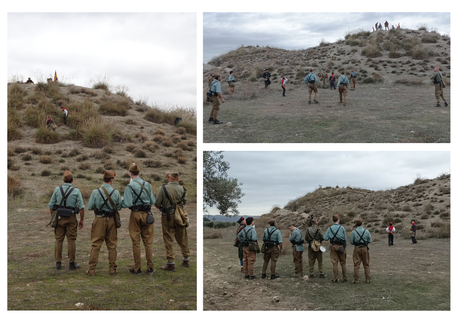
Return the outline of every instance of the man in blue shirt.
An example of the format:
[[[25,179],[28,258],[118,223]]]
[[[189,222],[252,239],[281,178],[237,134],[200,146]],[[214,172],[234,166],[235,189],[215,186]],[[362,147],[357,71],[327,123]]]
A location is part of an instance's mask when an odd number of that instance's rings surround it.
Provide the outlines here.
[[[314,103],[320,103],[316,100],[317,96],[317,92],[318,94],[316,83],[317,85],[317,78],[315,74],[313,73],[313,69],[310,69],[310,73],[304,78],[304,83],[307,85],[309,93],[309,100],[308,104],[311,104],[311,97],[312,91],[315,92],[314,99]]]
[[[290,231],[289,241],[292,243],[293,258],[293,262],[295,267],[295,274],[291,277],[302,277],[303,275],[303,257],[302,259],[304,248],[303,243],[303,239],[301,231],[293,225],[291,224],[288,228]]]
[[[233,74],[235,72],[231,71],[230,70],[230,75],[228,80],[230,95],[231,97],[235,90],[235,84],[234,84],[236,81]]]
[[[353,283],[357,284],[359,280],[359,270],[361,262],[363,263],[365,274],[366,279],[366,283],[370,283],[370,273],[369,262],[370,260],[368,244],[372,243],[372,239],[369,231],[363,228],[362,225],[363,222],[361,218],[356,221],[357,228],[351,234],[350,239],[350,243],[355,246],[353,254],[354,272],[354,279]]]
[[[334,224],[328,228],[323,238],[326,241],[330,240],[331,243],[330,254],[331,261],[333,265],[333,270],[334,278],[331,282],[338,282],[338,263],[340,263],[342,270],[343,282],[347,282],[346,261],[346,252],[347,240],[345,228],[339,224],[340,222],[340,215],[333,215],[333,220]]]
[[[73,174],[69,171],[65,169],[63,179],[64,183],[62,186],[56,187],[48,205],[51,216],[57,208],[68,210],[58,217],[58,221],[54,231],[55,237],[55,257],[56,263],[55,268],[59,271],[61,268],[63,240],[67,237],[68,247],[69,269],[74,270],[80,268],[80,264],[75,263],[77,228],[82,229],[84,224],[84,204],[81,193],[78,188],[72,186],[73,180]],[[80,222],[78,222],[76,217],[77,211],[80,215]]]
[[[352,71],[350,75],[351,75],[351,90],[354,90],[356,88],[356,84],[358,73],[354,70],[356,69],[352,69]]]
[[[225,100],[222,95],[221,90],[221,82],[220,84],[221,77],[220,75],[216,75],[214,80],[211,84],[209,90],[211,92],[211,96],[209,99],[212,104],[212,110],[210,115],[209,122],[213,122],[213,124],[221,124],[224,122],[220,122],[217,118],[218,113],[220,106],[219,98],[221,99],[222,103],[225,103]]]
[[[256,253],[249,250],[249,244],[252,242],[257,242],[257,234],[255,228],[254,229],[255,223],[253,217],[247,217],[246,222],[247,226],[241,230],[237,237],[240,242],[242,243],[243,247],[243,270],[245,274],[245,279],[257,279],[254,275],[254,266],[256,259]]]
[[[282,249],[282,237],[280,231],[276,227],[276,222],[273,218],[267,223],[271,226],[264,231],[263,239],[266,249],[264,255],[264,262],[262,272],[262,277],[263,279],[267,277],[266,275],[267,267],[271,259],[271,280],[281,277],[276,274],[276,263],[279,257],[279,255]]]
[[[346,106],[347,102],[347,87],[349,83],[349,82],[348,78],[344,75],[344,71],[342,71],[342,75],[339,77],[338,81],[337,86],[339,89],[340,102],[338,103],[342,103],[342,94],[344,98],[343,106]]]

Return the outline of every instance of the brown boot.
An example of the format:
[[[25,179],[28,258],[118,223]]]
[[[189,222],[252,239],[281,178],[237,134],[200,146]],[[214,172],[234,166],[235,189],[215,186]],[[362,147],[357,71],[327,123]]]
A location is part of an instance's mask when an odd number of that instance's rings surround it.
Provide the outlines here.
[[[191,267],[190,266],[190,265],[189,261],[182,261],[181,265],[187,268]]]
[[[109,274],[111,275],[115,275],[117,272],[118,271],[114,268],[112,268],[109,270]]]
[[[164,266],[159,267],[163,270],[175,272],[175,264],[168,264],[170,263],[167,264]]]

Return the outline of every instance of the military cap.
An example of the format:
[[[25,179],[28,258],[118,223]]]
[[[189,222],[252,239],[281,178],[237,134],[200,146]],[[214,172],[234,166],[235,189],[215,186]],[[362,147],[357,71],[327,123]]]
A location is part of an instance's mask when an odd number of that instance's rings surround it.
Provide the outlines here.
[[[104,179],[113,178],[116,176],[115,171],[105,171],[104,173],[104,177],[103,177]]]
[[[139,172],[140,170],[138,165],[134,163],[132,163],[129,168],[129,171],[132,172]]]
[[[242,217],[238,219],[237,223],[240,224],[241,224],[242,221],[244,221],[244,217]]]
[[[393,225],[393,222],[388,223],[391,225]]]
[[[66,181],[68,181],[72,179],[73,178],[73,174],[70,171],[66,170],[64,171],[64,175],[63,179]]]
[[[272,218],[268,221],[268,225],[269,223],[272,227],[273,226],[276,224],[276,220],[275,222],[274,218]]]
[[[362,224],[362,220],[360,217],[357,221],[356,219],[356,225],[359,226]]]
[[[333,220],[334,222],[338,220],[339,218],[340,220],[340,215],[338,214],[334,215],[333,216]]]
[[[167,171],[166,174],[168,177],[169,175],[174,178],[178,178],[179,177],[179,173],[176,171]]]

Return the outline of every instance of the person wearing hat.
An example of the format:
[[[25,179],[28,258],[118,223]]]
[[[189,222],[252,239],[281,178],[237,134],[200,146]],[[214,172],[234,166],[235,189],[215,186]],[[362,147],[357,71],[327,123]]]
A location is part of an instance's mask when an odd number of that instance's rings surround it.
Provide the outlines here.
[[[328,75],[327,74],[326,69],[323,69],[323,70],[320,77],[322,81],[322,84],[323,88],[327,88],[326,83],[328,79]]]
[[[30,76],[27,81],[26,80],[25,84],[33,84],[35,83],[31,80]]]
[[[139,175],[140,169],[136,163],[132,163],[129,167],[128,171],[131,181],[124,190],[124,195],[122,201],[122,208],[129,208],[131,211],[128,228],[133,247],[134,267],[128,270],[132,274],[141,275],[141,251],[140,244],[141,238],[144,245],[147,264],[147,274],[153,274],[154,271],[152,247],[153,239],[153,224],[148,224],[146,220],[151,209],[151,205],[155,203],[155,198],[153,194],[151,184],[141,179]]]
[[[168,271],[175,271],[175,257],[173,248],[174,238],[181,248],[182,258],[183,256],[181,265],[187,268],[190,268],[190,252],[188,244],[188,236],[187,234],[188,220],[186,226],[182,226],[174,221],[174,214],[176,210],[176,207],[183,207],[186,202],[186,190],[179,182],[179,173],[176,171],[169,171],[166,173],[169,184],[160,186],[154,206],[162,211],[161,224],[164,243],[166,251],[167,263],[165,266],[161,266],[161,269]]]
[[[271,80],[270,79],[271,75],[268,70],[269,69],[265,69],[263,75],[262,75],[264,79],[265,85],[265,89],[267,89],[267,87],[271,84]]]
[[[331,91],[334,87],[334,90],[336,90],[335,81],[336,81],[335,76],[333,70],[330,76],[329,77],[330,87]]]
[[[350,243],[355,246],[353,254],[354,274],[354,279],[353,283],[357,284],[359,280],[359,269],[362,261],[364,268],[366,283],[370,283],[370,273],[369,262],[370,260],[368,243],[369,245],[372,241],[370,232],[362,227],[363,222],[361,218],[356,221],[357,228],[351,233],[350,239]]]
[[[64,124],[66,124],[66,120],[68,116],[68,112],[67,109],[62,106],[61,105],[61,109],[64,115],[64,119],[63,117]]]
[[[330,250],[330,258],[333,265],[333,270],[334,278],[332,282],[338,283],[338,263],[340,263],[342,270],[343,283],[347,281],[346,260],[346,251],[347,241],[346,232],[344,227],[340,225],[340,215],[336,214],[337,215],[333,215],[333,220],[334,224],[328,228],[323,238],[326,241],[330,240],[331,245]]]
[[[307,222],[307,227],[305,240],[308,244],[308,256],[309,262],[310,278],[314,277],[314,266],[316,261],[318,261],[319,277],[324,278],[325,276],[323,271],[322,256],[322,252],[319,248],[320,245],[316,248],[316,244],[312,245],[312,243],[315,243],[315,240],[320,244],[321,244],[324,235],[322,231],[318,226],[319,219],[315,220],[313,215],[311,215]]]
[[[282,250],[282,239],[281,232],[276,227],[276,222],[273,218],[267,223],[271,226],[264,230],[263,241],[265,245],[264,261],[262,271],[262,279],[265,279],[267,277],[266,273],[268,266],[269,262],[271,261],[270,269],[271,273],[270,279],[272,280],[281,277],[276,274],[276,263]]]
[[[356,86],[356,84],[358,73],[354,70],[356,69],[352,69],[352,71],[350,75],[351,81],[351,90],[355,90]]]
[[[249,242],[257,242],[257,234],[255,228],[254,229],[255,224],[253,216],[246,219],[247,226],[243,228],[240,232],[237,237],[243,246],[243,270],[245,275],[245,279],[257,279],[254,275],[254,265],[256,261],[256,253],[249,250]]]
[[[417,227],[416,226],[416,222],[413,218],[411,221],[411,232],[412,230],[411,235],[412,243],[417,243],[416,236]]]
[[[347,77],[345,75],[343,70],[341,73],[342,74],[339,78],[338,81],[337,86],[339,90],[339,96],[340,100],[339,103],[342,103],[342,95],[343,97],[343,106],[346,106],[347,104],[347,92],[349,81]]]
[[[117,268],[116,261],[117,253],[116,249],[117,245],[117,229],[115,225],[115,219],[116,211],[121,209],[121,197],[119,191],[111,187],[116,176],[115,171],[104,171],[103,182],[102,187],[93,190],[88,203],[88,210],[94,210],[95,216],[91,228],[91,253],[89,263],[89,268],[86,272],[87,275],[94,276],[101,246],[105,241],[107,246],[109,263],[109,274],[113,275],[117,273]]]
[[[238,256],[240,261],[241,271],[242,272],[244,272],[243,267],[243,258],[244,256],[243,251],[243,247],[241,243],[239,243],[238,246]],[[240,217],[238,221],[236,222],[240,225],[239,226],[237,229],[236,235],[238,235],[241,230],[247,226],[246,221],[244,218],[245,217]]]
[[[389,225],[390,226],[386,228],[386,230],[388,234],[388,244],[389,246],[393,246],[393,242],[394,238],[395,227],[394,227],[392,222],[390,222]]]
[[[231,97],[235,90],[235,84],[234,84],[236,81],[233,74],[235,73],[232,71],[230,71],[230,75],[228,80],[229,88],[229,92]]]
[[[310,72],[310,73],[306,75],[306,76],[304,79],[304,83],[307,85],[309,94],[309,99],[308,104],[311,104],[311,95],[313,91],[315,93],[314,98],[314,103],[319,103],[317,100],[316,101],[318,92],[317,87],[317,78],[315,74],[314,75],[313,70],[311,67]]]
[[[225,100],[222,95],[221,86],[221,82],[220,84],[221,76],[216,74],[215,78],[211,84],[209,88],[209,93],[210,91],[211,95],[209,99],[212,104],[212,109],[209,120],[208,121],[213,123],[214,124],[221,124],[224,122],[220,122],[217,118],[218,112],[220,108],[220,104],[219,99],[220,98],[222,103],[225,103]]]
[[[69,171],[65,169],[63,178],[64,184],[55,188],[48,206],[50,211],[50,215],[52,215],[54,209],[61,208],[69,209],[70,211],[64,216],[59,216],[58,219],[57,225],[54,232],[55,236],[55,259],[56,263],[55,268],[61,270],[63,240],[67,238],[68,247],[69,269],[74,270],[80,268],[80,264],[75,263],[77,228],[82,229],[84,225],[84,204],[80,190],[77,188],[72,186],[73,180],[73,174]],[[80,221],[78,221],[75,214],[80,213]]]
[[[302,277],[303,273],[303,257],[302,259],[304,249],[303,242],[303,237],[301,231],[292,224],[287,227],[290,231],[289,240],[292,244],[293,261],[295,269],[295,274],[291,277]]]

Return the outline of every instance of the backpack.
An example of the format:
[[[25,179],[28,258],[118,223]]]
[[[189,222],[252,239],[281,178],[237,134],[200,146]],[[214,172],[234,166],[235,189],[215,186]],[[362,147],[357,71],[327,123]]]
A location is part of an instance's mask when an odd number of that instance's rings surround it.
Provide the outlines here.
[[[164,184],[163,187],[166,196],[175,209],[174,214],[174,220],[177,225],[184,227],[188,225],[188,215],[186,211],[179,205],[178,204],[176,200],[175,195],[171,187],[170,186],[172,197],[173,195],[174,203],[171,200]],[[180,200],[178,201],[180,202],[182,201],[186,193],[186,189],[184,187],[184,193]]]
[[[318,232],[318,230],[317,230],[314,237],[313,238],[312,242],[310,244],[311,249],[315,252],[321,251],[320,250],[321,244],[322,243],[317,240],[316,239]],[[308,228],[306,233],[311,237],[311,236],[308,231]]]

